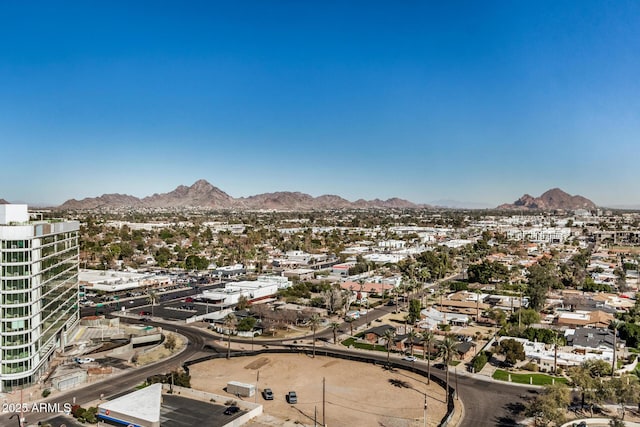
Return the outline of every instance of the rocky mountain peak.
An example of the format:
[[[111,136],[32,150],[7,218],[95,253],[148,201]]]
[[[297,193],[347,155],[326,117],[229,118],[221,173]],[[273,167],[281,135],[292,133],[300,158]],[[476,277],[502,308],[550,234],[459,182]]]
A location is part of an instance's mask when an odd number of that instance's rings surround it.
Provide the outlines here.
[[[587,209],[592,209],[596,208],[595,203],[585,197],[577,195],[573,196],[558,188],[554,188],[547,191],[538,197],[534,197],[528,194],[525,194],[517,200],[511,204],[505,204],[498,206],[498,209],[519,209],[542,210],[564,210]]]

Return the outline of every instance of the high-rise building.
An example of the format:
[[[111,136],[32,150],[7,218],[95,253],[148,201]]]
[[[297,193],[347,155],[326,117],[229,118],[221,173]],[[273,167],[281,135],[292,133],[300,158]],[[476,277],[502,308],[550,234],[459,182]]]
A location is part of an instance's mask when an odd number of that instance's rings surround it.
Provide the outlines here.
[[[0,206],[0,392],[4,392],[37,382],[47,370],[55,350],[67,344],[79,322],[78,293],[79,251],[79,222],[75,221],[31,219],[26,205],[9,204]]]

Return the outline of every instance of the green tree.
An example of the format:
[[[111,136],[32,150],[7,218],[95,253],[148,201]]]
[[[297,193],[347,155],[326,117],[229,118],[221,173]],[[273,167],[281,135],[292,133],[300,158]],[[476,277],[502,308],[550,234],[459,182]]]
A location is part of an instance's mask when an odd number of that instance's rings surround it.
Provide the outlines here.
[[[523,344],[513,339],[505,339],[500,342],[499,349],[499,353],[505,355],[505,362],[511,365],[515,365],[519,360],[525,360],[525,354]]]
[[[408,319],[409,323],[413,324],[418,320],[420,319],[421,305],[421,303],[419,299],[411,299],[410,302],[409,306]]]
[[[622,324],[618,327],[619,334],[621,339],[625,340],[627,346],[633,348],[638,348],[640,343],[640,324],[627,322]],[[630,319],[634,321],[639,321],[640,320]],[[637,300],[640,301],[640,298]]]
[[[480,372],[484,366],[485,366],[488,361],[489,358],[486,351],[481,352],[475,356],[472,362],[473,372],[476,373]]]
[[[543,308],[545,304],[546,296],[550,288],[556,289],[562,287],[557,273],[555,264],[551,261],[545,261],[541,260],[539,263],[528,268],[528,284],[526,292],[529,298],[529,307],[537,311]]]
[[[209,264],[209,262],[206,258],[195,255],[188,255],[185,260],[185,268],[188,270],[206,270]]]
[[[611,374],[611,365],[605,361],[600,359],[591,359],[586,361],[581,365],[586,369],[587,369],[592,377],[600,378]]]
[[[496,281],[506,281],[509,277],[509,269],[503,264],[496,262],[491,262],[487,260],[483,260],[480,264],[471,264],[467,269],[469,282],[478,282],[483,284],[487,284]]]
[[[526,326],[540,322],[540,317],[539,313],[535,310],[531,308],[521,308],[511,315],[510,320],[509,318],[510,323],[524,324]]]
[[[556,384],[545,386],[544,391],[537,396],[528,406],[526,410],[526,415],[534,417],[535,426],[547,427],[552,424],[559,426],[566,420],[564,414],[570,402],[570,390],[564,383],[556,383]]]
[[[169,350],[172,351],[176,348],[177,343],[176,338],[174,334],[169,333],[165,336],[164,347]]]
[[[506,314],[503,310],[495,308],[493,308],[488,311],[487,315],[489,319],[491,319],[495,322],[498,327],[501,327],[505,325],[506,321]]]
[[[611,392],[609,396],[615,400],[620,405],[620,409],[622,414],[621,418],[623,421],[626,413],[626,405],[633,404],[638,404],[640,401],[640,384],[637,376],[633,375],[624,375],[620,377],[614,377],[609,380],[610,387],[607,389]]]
[[[164,247],[161,247],[155,252],[154,257],[155,261],[158,266],[164,267],[168,265],[168,263],[171,259],[172,258],[171,253],[168,248]]]
[[[245,317],[238,321],[236,329],[239,331],[246,332],[252,331],[255,326],[258,320],[251,316],[248,317]]]
[[[581,407],[584,408],[585,404],[588,404],[591,412],[591,417],[593,417],[593,413],[594,405],[602,401],[604,396],[604,394],[601,389],[602,382],[593,377],[591,371],[583,363],[582,365],[569,368],[568,373],[573,385],[579,392],[581,396]]]

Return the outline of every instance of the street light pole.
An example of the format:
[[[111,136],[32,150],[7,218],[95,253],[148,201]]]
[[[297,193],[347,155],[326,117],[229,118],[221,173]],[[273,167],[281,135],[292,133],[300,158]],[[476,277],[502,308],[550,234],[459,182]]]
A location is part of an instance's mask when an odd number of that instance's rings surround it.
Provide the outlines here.
[[[427,427],[427,393],[425,393],[424,398],[424,421],[423,426],[426,427]]]

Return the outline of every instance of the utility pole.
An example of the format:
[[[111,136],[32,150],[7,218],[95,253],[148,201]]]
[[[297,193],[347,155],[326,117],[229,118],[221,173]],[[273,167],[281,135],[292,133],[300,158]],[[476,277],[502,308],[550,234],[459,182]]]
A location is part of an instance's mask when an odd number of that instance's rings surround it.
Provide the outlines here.
[[[322,418],[322,423],[323,427],[326,427],[325,416],[325,411],[326,407],[325,402],[326,404],[325,397],[326,393],[325,392],[326,384],[325,377],[323,377],[323,399]]]
[[[257,372],[256,384],[255,397],[255,403],[257,403],[257,399],[259,388],[258,389],[259,377],[259,369]]]

